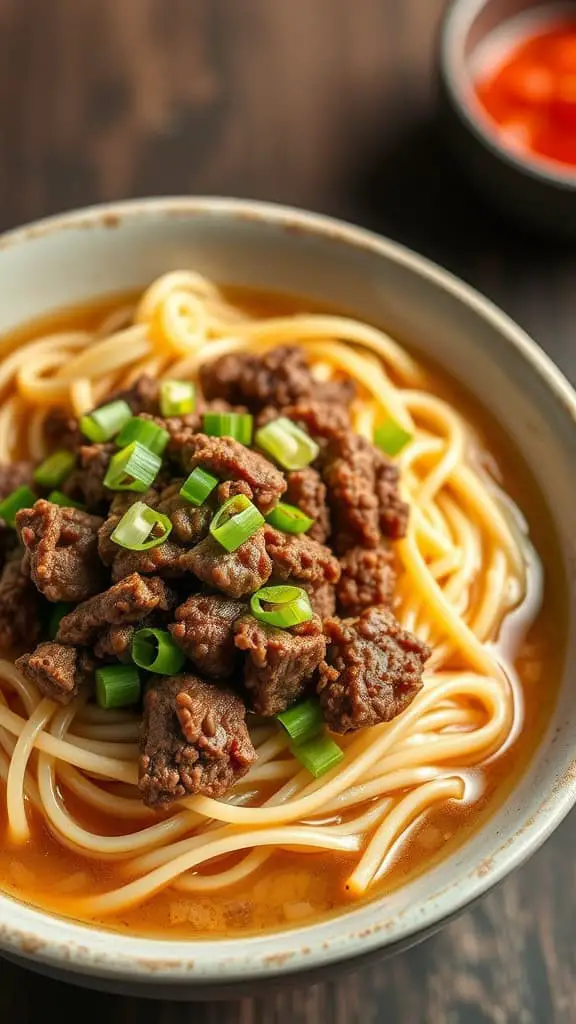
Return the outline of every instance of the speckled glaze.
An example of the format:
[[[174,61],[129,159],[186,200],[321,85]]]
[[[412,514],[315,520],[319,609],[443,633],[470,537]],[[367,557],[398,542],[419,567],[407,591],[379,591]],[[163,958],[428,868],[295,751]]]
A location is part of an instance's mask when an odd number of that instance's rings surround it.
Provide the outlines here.
[[[221,198],[171,198],[140,201],[89,209],[38,223],[0,238],[0,332],[49,311],[108,293],[143,285],[166,270],[189,266],[225,282],[295,293],[352,310],[440,360],[477,395],[526,453],[553,510],[571,596],[571,636],[567,665],[574,664],[576,652],[576,550],[574,542],[574,467],[576,463],[576,396],[558,370],[515,324],[478,294],[421,257],[378,236],[334,220],[283,207]],[[191,942],[131,938],[61,920],[0,895],[0,951],[44,972],[98,988],[180,999],[233,995],[265,986],[341,968],[343,964],[390,954],[423,939],[506,876],[544,842],[576,801],[576,706],[573,675],[566,670],[554,719],[527,774],[488,825],[448,859],[398,892],[322,923],[260,937]]]

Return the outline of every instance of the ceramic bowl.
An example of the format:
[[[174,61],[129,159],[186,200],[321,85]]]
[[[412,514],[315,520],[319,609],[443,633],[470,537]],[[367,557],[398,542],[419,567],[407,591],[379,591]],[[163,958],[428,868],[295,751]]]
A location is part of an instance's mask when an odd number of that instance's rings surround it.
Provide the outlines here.
[[[493,412],[531,464],[553,512],[566,574],[575,597],[574,472],[576,461],[576,397],[558,370],[522,331],[487,300],[439,268],[398,245],[363,230],[327,218],[279,206],[219,198],[165,198],[98,207],[49,219],[0,238],[0,332],[52,310],[120,290],[142,286],[167,270],[190,266],[221,281],[297,294],[349,310],[412,343],[416,352],[439,359]],[[447,859],[394,894],[322,922],[263,936],[189,942],[130,937],[59,919],[5,896],[0,896],[0,950],[45,972],[94,987],[174,998],[208,997],[259,991],[266,983],[315,978],[323,971],[397,951],[423,939],[497,883],[536,850],[560,822],[576,799],[576,706],[573,675],[566,671],[553,720],[527,773],[487,825]],[[573,603],[568,665],[576,662],[576,611]]]
[[[488,40],[507,33],[512,40],[523,24],[546,24],[569,13],[574,17],[576,10],[575,0],[458,0],[454,0],[447,8],[440,30],[438,59],[441,102],[448,135],[454,151],[474,185],[497,207],[532,226],[570,236],[576,235],[576,169],[557,167],[545,160],[522,155],[502,144],[475,96],[473,85],[475,55]]]

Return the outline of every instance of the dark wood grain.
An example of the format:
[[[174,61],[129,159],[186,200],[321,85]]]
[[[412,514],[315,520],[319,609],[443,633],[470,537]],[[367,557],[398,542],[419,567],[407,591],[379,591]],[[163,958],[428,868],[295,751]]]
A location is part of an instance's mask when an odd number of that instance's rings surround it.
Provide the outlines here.
[[[444,0],[55,0],[0,0],[0,228],[72,206],[131,195],[188,192],[233,194],[285,201],[344,216],[396,237],[436,259],[495,299],[531,332],[569,374],[575,376],[576,262],[573,248],[538,239],[502,220],[470,192],[445,150],[436,120],[432,74],[435,31]],[[331,983],[228,1004],[164,1005],[100,995],[90,996],[90,1012],[108,1024],[290,1024],[399,1022],[405,1024],[553,1024],[576,1021],[576,949],[574,937],[576,818],[572,816],[533,860],[473,910],[414,951]],[[86,995],[79,989],[48,981],[2,961],[0,965],[0,1021],[74,1020],[86,1011]]]

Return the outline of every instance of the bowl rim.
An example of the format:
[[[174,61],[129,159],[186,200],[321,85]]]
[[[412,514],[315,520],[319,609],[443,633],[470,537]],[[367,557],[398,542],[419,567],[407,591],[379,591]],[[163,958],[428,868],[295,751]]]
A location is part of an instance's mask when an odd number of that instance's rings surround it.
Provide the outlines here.
[[[567,754],[556,770],[554,785],[543,797],[538,812],[499,847],[489,869],[467,874],[467,886],[452,883],[442,891],[442,900],[426,899],[416,921],[407,922],[402,914],[382,917],[379,899],[368,905],[371,925],[359,932],[349,925],[350,914],[346,912],[329,919],[334,934],[327,942],[311,937],[322,925],[277,931],[255,939],[242,937],[232,941],[238,949],[234,956],[218,956],[218,940],[188,941],[135,937],[69,921],[0,894],[0,949],[16,957],[25,957],[42,965],[93,977],[183,988],[208,984],[223,985],[278,978],[368,956],[383,948],[416,943],[490,890],[543,844],[576,802],[576,759]],[[91,206],[39,220],[0,236],[0,252],[67,230],[109,228],[130,220],[205,217],[250,221],[380,256],[404,267],[472,310],[529,364],[576,425],[576,393],[557,366],[515,322],[488,299],[444,269],[402,245],[347,222],[286,205],[214,196],[168,196],[123,201]],[[289,935],[294,947],[290,954],[273,953],[274,940]],[[11,916],[24,918],[25,924],[6,923]]]
[[[463,50],[464,44],[474,20],[490,0],[451,0],[441,19],[438,37],[438,61],[443,85],[454,108],[466,127],[477,141],[511,169],[544,185],[568,192],[576,190],[576,167],[571,171],[556,170],[553,163],[537,156],[522,158],[511,149],[501,144],[496,133],[490,130],[489,122],[482,114],[482,109],[473,91],[468,89],[468,78]],[[559,0],[554,6],[559,9],[575,10],[573,0]],[[537,3],[534,11],[545,10],[545,3]]]

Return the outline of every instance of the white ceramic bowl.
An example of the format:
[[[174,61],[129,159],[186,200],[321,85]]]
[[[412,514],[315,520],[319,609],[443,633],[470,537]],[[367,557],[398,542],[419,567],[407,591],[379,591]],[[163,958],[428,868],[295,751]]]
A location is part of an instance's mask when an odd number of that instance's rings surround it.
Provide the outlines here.
[[[422,258],[368,232],[322,217],[278,206],[224,199],[172,198],[130,202],[54,217],[0,238],[0,332],[48,311],[118,290],[142,286],[166,270],[189,266],[224,282],[295,293],[352,310],[438,358],[481,399],[525,453],[552,508],[571,590],[571,639],[567,665],[574,664],[576,649],[574,510],[574,468],[576,464],[576,397],[561,374],[518,327],[477,293]],[[192,942],[154,940],[110,933],[61,920],[6,897],[0,897],[0,949],[38,969],[88,985],[173,998],[221,996],[329,968],[350,961],[397,951],[424,938],[486,891],[532,854],[558,825],[576,799],[576,707],[573,676],[566,672],[554,718],[527,774],[488,824],[447,860],[391,896],[320,923],[261,937]]]

